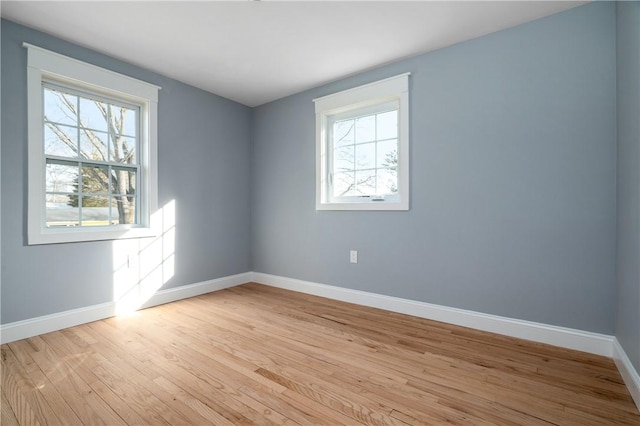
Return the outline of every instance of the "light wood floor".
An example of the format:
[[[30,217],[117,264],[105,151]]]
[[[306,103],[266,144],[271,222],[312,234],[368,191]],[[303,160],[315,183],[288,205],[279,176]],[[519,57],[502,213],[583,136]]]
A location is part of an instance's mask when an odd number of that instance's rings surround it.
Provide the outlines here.
[[[103,424],[170,425],[193,424],[394,424],[549,425],[640,424],[640,416],[611,359],[405,316],[253,284],[246,285],[141,311],[130,317],[117,317],[2,345],[1,424]]]

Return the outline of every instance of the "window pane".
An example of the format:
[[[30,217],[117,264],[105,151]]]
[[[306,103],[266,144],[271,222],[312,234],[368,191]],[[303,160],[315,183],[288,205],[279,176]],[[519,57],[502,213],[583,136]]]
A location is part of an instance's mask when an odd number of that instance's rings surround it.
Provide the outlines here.
[[[354,172],[343,172],[334,174],[333,185],[333,196],[338,197],[350,195],[355,195],[355,182],[354,180],[355,176]]]
[[[376,130],[376,123],[375,116],[373,115],[356,119],[356,143],[370,142],[375,140]]]
[[[376,167],[376,152],[375,143],[369,143],[365,144],[356,145],[356,170],[365,169],[371,169]]]
[[[86,196],[82,198],[82,209],[81,213],[82,219],[82,226],[104,226],[109,224],[109,202],[107,196]]]
[[[375,170],[368,170],[364,171],[360,171],[356,172],[356,191],[357,195],[376,195],[376,174]]]
[[[343,147],[333,150],[333,161],[334,166],[333,170],[335,173],[354,170],[355,166],[354,150],[354,146],[352,144],[351,146]]]
[[[82,168],[82,189],[83,193],[100,194],[107,194],[109,189],[108,171],[108,167],[104,166],[88,165],[84,165]]]
[[[72,196],[66,195],[60,195],[46,194],[46,227],[69,226],[79,226],[79,210],[77,207],[77,197],[75,197],[76,203],[76,207],[72,207]]]
[[[108,107],[106,103],[84,98],[80,98],[80,126],[105,132],[107,131],[107,120],[106,118]]]
[[[46,189],[47,192],[77,192],[78,182],[78,165],[66,165],[48,162],[46,165],[45,175]]]
[[[345,121],[339,121],[334,123],[333,128],[333,143],[334,147],[338,147],[348,145],[354,143],[355,127],[355,120],[347,120]]]
[[[137,126],[136,125],[137,117],[136,110],[122,107],[115,106],[111,106],[112,118],[112,122],[114,119],[116,124],[115,131],[122,134],[135,137],[137,134],[136,130]]]
[[[75,126],[77,125],[77,104],[78,100],[77,96],[71,95],[55,90],[48,88],[44,88],[44,117],[46,121]]]
[[[110,157],[109,161],[113,162],[129,164],[136,164],[136,142],[135,138],[131,138],[119,135],[112,135],[110,138],[111,143],[110,148]]]
[[[108,196],[82,196],[82,202],[83,210],[94,208],[104,208],[109,207],[108,200]],[[87,217],[83,211],[83,220]]]
[[[397,119],[398,114],[396,110],[384,113],[377,115],[377,140],[389,139],[393,139],[397,138],[398,134]]]
[[[136,224],[135,203],[135,196],[116,196],[112,197],[111,206],[112,204],[112,220],[114,224]]]
[[[377,142],[377,167],[381,167],[393,169],[397,169],[397,140],[387,140],[389,141]]]
[[[377,187],[376,191],[377,195],[389,195],[398,193],[397,182],[397,172],[393,170],[385,169],[378,169],[377,172]]]
[[[81,157],[88,159],[99,161],[108,161],[107,152],[107,143],[108,137],[106,133],[103,133],[86,129],[81,129],[80,143]]]
[[[127,168],[119,167],[113,167],[111,173],[112,194],[129,194],[127,195],[135,194],[136,184],[136,169]]]
[[[76,158],[78,146],[77,139],[77,132],[76,128],[56,124],[46,123],[44,129],[44,144],[45,154],[72,158]]]

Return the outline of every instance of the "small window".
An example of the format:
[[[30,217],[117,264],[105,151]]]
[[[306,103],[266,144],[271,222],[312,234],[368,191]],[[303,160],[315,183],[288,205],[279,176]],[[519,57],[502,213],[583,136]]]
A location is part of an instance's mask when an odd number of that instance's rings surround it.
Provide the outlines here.
[[[317,145],[317,210],[408,210],[408,74],[398,76],[314,100],[316,107]]]
[[[157,206],[156,136],[157,96],[158,87],[26,44],[29,49],[28,66],[29,156],[28,232],[29,244],[41,244],[153,236],[150,216]]]

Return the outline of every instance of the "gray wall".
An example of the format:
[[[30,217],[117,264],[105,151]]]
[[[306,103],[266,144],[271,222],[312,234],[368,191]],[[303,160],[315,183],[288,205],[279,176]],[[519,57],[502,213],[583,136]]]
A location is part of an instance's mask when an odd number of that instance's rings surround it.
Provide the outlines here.
[[[617,187],[617,283],[618,299],[615,334],[637,371],[640,371],[640,2],[620,2],[617,6],[617,82],[618,150]]]
[[[598,2],[487,36],[396,63],[256,108],[254,112],[252,159],[252,263],[255,271],[556,325],[610,334],[614,331],[615,306],[616,166],[616,87],[615,4]],[[315,211],[314,98],[404,72],[411,72],[410,106],[411,208],[408,212]],[[359,264],[349,264],[349,249],[359,249]]]
[[[159,97],[159,206],[175,200],[176,211],[175,242],[175,274],[163,287],[168,288],[209,280],[250,270],[250,184],[249,173],[251,109],[192,87],[29,29],[2,19],[1,61],[2,107],[1,185],[2,193],[2,273],[1,324],[106,302],[113,301],[114,274],[113,243],[108,241],[36,246],[26,246],[26,179],[27,163],[26,50],[20,46],[24,41],[121,73],[162,86]]]

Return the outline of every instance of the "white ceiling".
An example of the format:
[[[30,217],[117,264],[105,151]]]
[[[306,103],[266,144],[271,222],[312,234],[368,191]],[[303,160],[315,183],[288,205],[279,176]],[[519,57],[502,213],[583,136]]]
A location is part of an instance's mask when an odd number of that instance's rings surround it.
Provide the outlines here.
[[[495,2],[461,1],[380,1],[376,2],[360,1],[171,1],[112,1],[59,2],[55,1],[1,1],[0,9],[2,17],[184,82],[249,106],[255,106],[365,70],[520,24],[586,3],[582,1],[499,1]]]

